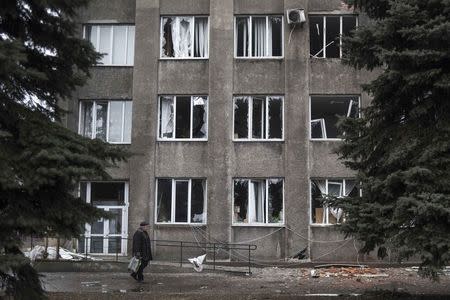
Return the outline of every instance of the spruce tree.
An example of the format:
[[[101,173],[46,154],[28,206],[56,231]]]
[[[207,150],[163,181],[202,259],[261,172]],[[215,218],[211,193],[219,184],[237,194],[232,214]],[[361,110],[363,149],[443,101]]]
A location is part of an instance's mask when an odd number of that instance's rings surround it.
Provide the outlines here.
[[[85,83],[89,75],[89,69],[100,57],[89,42],[80,39],[73,20],[78,9],[87,4],[89,0],[45,0],[2,0],[0,7],[0,280],[0,293],[19,299],[40,299],[45,297],[38,275],[20,250],[22,237],[28,235],[41,236],[48,234],[63,238],[69,238],[84,233],[84,224],[106,215],[102,211],[81,201],[76,192],[80,179],[108,179],[107,168],[126,158],[126,152],[100,141],[84,138],[62,126],[60,121],[65,112],[58,105],[58,101],[67,101],[75,89]]]
[[[371,104],[363,110],[361,118],[342,120],[340,124],[344,140],[337,151],[347,166],[356,171],[362,186],[362,197],[336,199],[333,205],[339,205],[347,212],[346,222],[341,226],[344,232],[355,237],[362,242],[361,252],[368,253],[376,249],[380,257],[386,256],[388,248],[398,253],[399,260],[420,258],[420,274],[436,279],[443,267],[450,263],[450,0],[355,0],[346,2],[367,13],[370,18],[368,24],[359,27],[352,36],[344,39],[344,62],[358,69],[373,70],[378,77],[362,87],[372,98]]]

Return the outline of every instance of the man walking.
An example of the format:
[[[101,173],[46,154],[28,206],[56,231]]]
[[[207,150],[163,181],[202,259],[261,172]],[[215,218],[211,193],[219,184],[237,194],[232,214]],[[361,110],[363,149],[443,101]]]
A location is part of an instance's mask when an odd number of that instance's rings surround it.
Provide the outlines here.
[[[149,227],[149,223],[144,221],[140,223],[140,227],[136,231],[133,236],[133,242],[132,255],[141,260],[141,264],[135,274],[134,272],[130,275],[139,282],[143,282],[144,279],[143,272],[144,269],[152,258],[150,238],[148,234]]]

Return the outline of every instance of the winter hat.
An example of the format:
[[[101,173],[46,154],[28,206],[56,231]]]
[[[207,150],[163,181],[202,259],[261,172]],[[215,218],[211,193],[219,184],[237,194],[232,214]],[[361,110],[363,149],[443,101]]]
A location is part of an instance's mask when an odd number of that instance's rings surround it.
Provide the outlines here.
[[[149,225],[149,223],[145,221],[144,221],[140,223],[140,226],[145,226]]]

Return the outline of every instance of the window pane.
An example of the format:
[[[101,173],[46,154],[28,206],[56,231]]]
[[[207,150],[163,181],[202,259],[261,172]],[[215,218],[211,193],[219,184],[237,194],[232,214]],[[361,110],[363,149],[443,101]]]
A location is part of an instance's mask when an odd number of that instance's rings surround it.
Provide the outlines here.
[[[157,222],[171,222],[171,218],[172,196],[172,180],[168,179],[158,179],[157,184],[158,184],[157,189]]]
[[[87,238],[85,236],[81,236],[78,240],[78,253],[86,253],[87,251]]]
[[[269,97],[269,138],[275,138],[280,139],[282,138],[283,128],[283,105],[282,98],[278,97]]]
[[[93,102],[87,101],[83,101],[81,102],[80,121],[80,134],[85,137],[92,138],[92,134],[93,112]]]
[[[266,17],[252,17],[252,53],[254,57],[262,57],[267,56],[266,45],[267,44],[266,37]]]
[[[254,97],[253,99],[252,126],[252,137],[256,139],[261,139],[265,138],[265,118],[266,120],[265,113],[265,98]]]
[[[237,54],[236,52],[237,57],[245,57],[249,56],[248,50],[249,38],[249,17],[237,17],[236,19],[237,35]]]
[[[323,49],[324,45],[323,44],[323,17],[321,16],[312,16],[309,18],[310,32],[310,55],[314,57],[322,57],[324,56]]]
[[[176,97],[176,138],[190,138],[190,128],[191,102],[191,97]]]
[[[98,49],[97,39],[98,35],[97,28],[98,30],[98,26],[88,25],[86,25],[85,30],[85,34],[86,34],[85,38],[90,41],[96,50]]]
[[[111,219],[109,219],[109,234],[121,234],[122,228],[122,209],[111,209],[110,208],[109,213],[113,215]]]
[[[111,30],[112,26],[100,26],[100,40],[98,52],[99,52],[104,55],[100,61],[103,64],[110,64],[111,62]]]
[[[174,107],[173,109],[174,98],[172,97],[160,97],[160,130],[159,134],[160,138],[173,138],[174,124]]]
[[[135,26],[128,26],[128,35],[127,37],[128,41],[127,55],[127,59],[126,64],[129,65],[134,65],[134,57],[135,37]]]
[[[91,182],[91,201],[92,205],[113,206],[118,206],[125,205],[124,195],[125,189],[125,184],[122,182]]]
[[[115,253],[121,253],[121,237],[109,237],[108,240],[108,253],[112,254]]]
[[[93,253],[103,253],[103,237],[91,237],[90,248],[90,252]]]
[[[123,110],[124,102],[120,101],[111,101],[110,104],[109,127],[109,132],[108,141],[111,142],[122,142],[122,134]]]
[[[96,130],[96,135],[95,137],[104,141],[106,141],[107,125],[107,111],[108,103],[106,102],[96,102],[96,108],[95,106],[96,112],[96,126],[95,124]]]
[[[123,141],[125,143],[131,143],[131,138],[132,118],[132,101],[125,101],[125,111],[124,118],[125,116],[123,134],[124,134]]]
[[[178,57],[183,58],[192,57],[193,53],[192,36],[191,27],[194,21],[194,17],[164,17],[162,23],[163,21],[162,53],[161,57]]]
[[[356,16],[344,16],[342,17],[343,21],[342,30],[343,30],[342,34],[345,36],[350,36],[352,31],[356,28]]]
[[[188,190],[189,182],[187,181],[175,181],[176,183],[175,202],[176,200],[175,207],[175,222],[188,222]]]
[[[322,203],[322,195],[326,193],[326,181],[324,180],[313,180],[315,181],[311,181],[311,196],[312,204],[311,202],[312,213],[311,211],[312,218],[312,222],[315,223],[325,223],[325,214],[324,209]]]
[[[328,195],[335,197],[339,197],[342,196],[343,190],[343,186],[342,181],[328,181]]]
[[[355,180],[345,180],[345,189],[344,196],[354,197],[358,196],[358,189]]]
[[[114,64],[125,65],[126,63],[127,38],[127,27],[129,26],[113,26],[113,44],[112,63]]]
[[[208,18],[206,17],[197,17],[195,18],[194,41],[194,56],[197,57],[208,57],[209,36],[208,31]]]
[[[87,201],[87,182],[80,182],[80,197],[82,201],[86,203]]]
[[[162,42],[161,57],[174,57],[175,53],[174,52],[174,47],[172,33],[172,29],[174,18],[162,18],[163,33]]]
[[[267,55],[276,57],[277,56],[282,56],[282,17],[269,16],[269,51],[270,51]]]
[[[205,218],[204,211],[205,188],[206,181],[201,179],[192,179],[191,198],[191,222],[196,223],[202,223],[205,221],[204,216]]]
[[[104,220],[102,219],[95,221],[91,224],[91,234],[104,234]]]
[[[282,211],[283,211],[283,179],[268,179],[268,198],[269,196],[268,203],[268,223],[282,223],[283,221]]]
[[[265,211],[266,213],[265,204],[265,190],[266,186],[265,181],[255,180],[251,180],[249,188],[249,205],[248,203],[249,218],[251,223],[255,222],[258,223],[264,223],[266,218],[265,217]]]
[[[326,17],[326,57],[329,58],[339,58],[340,56],[339,33],[340,35],[340,17],[338,16],[335,16],[331,17]]]
[[[240,98],[235,98],[234,103],[234,138],[237,139],[244,138],[248,138],[248,115],[249,111],[248,104],[248,97],[238,97]]]
[[[243,223],[248,223],[248,218],[247,214],[248,206],[248,180],[243,180],[235,179],[234,182],[234,222]]]
[[[206,138],[207,136],[207,99],[204,97],[193,97],[193,116],[192,137],[195,138]]]

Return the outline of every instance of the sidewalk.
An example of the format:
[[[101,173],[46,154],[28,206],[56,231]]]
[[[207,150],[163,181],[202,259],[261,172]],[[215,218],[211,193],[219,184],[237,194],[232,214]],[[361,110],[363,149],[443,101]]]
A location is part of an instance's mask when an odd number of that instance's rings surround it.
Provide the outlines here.
[[[321,276],[317,278],[311,277],[311,268],[253,268],[251,275],[245,273],[245,268],[234,268],[229,271],[219,270],[205,270],[201,273],[197,273],[190,267],[181,268],[171,265],[152,265],[146,270],[144,283],[138,283],[132,279],[126,271],[120,272],[97,273],[87,272],[53,273],[44,273],[43,283],[51,299],[213,299],[299,299],[327,299],[331,297],[335,299],[387,299],[404,295],[408,299],[450,299],[450,276],[443,276],[439,282],[433,282],[427,279],[420,278],[414,270],[409,268],[399,268],[377,269],[377,274],[362,276],[358,274],[354,275],[341,272],[336,273],[320,270]]]

